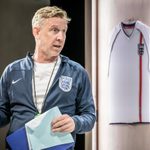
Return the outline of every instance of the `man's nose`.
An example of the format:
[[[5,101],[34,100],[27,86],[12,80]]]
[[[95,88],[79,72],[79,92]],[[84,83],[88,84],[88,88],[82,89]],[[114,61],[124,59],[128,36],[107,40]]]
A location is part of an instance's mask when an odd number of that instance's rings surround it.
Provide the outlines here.
[[[57,36],[57,40],[58,40],[62,41],[63,40],[65,36],[63,32],[59,32]]]

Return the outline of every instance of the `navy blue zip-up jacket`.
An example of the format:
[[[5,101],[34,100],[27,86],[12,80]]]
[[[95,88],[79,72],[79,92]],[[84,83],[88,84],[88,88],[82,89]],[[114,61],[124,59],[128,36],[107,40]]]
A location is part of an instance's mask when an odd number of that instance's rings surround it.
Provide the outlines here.
[[[74,119],[75,123],[75,130],[72,134],[75,140],[75,134],[83,133],[89,131],[93,128],[96,118],[95,114],[95,110],[91,88],[90,82],[87,73],[83,67],[79,64],[62,55],[61,56],[61,63],[52,85],[49,91],[45,100],[42,108],[42,112],[44,112],[55,106],[58,106],[62,114],[68,114]],[[34,103],[33,98],[32,83],[33,61],[30,53],[24,58],[16,61],[7,66],[2,75],[0,81],[0,127],[10,123],[9,134],[22,127],[29,121],[34,118],[38,111]],[[67,82],[61,85],[60,77],[64,77]],[[72,82],[69,82],[70,78]]]

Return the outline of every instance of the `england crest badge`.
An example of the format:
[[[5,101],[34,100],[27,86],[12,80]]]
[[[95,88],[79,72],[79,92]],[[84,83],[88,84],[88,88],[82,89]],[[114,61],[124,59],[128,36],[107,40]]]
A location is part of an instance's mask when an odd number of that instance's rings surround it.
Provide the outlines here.
[[[59,85],[60,89],[61,89],[65,92],[69,92],[71,90],[72,86],[72,78],[67,76],[61,76],[59,79]]]

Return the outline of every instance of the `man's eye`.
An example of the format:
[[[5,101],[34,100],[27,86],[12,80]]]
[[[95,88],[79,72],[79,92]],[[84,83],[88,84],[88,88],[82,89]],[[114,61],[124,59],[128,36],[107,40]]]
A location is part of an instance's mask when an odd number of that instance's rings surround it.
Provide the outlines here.
[[[59,29],[55,28],[53,28],[52,31],[57,32],[59,32]]]
[[[65,29],[64,28],[63,33],[66,33],[68,31]]]

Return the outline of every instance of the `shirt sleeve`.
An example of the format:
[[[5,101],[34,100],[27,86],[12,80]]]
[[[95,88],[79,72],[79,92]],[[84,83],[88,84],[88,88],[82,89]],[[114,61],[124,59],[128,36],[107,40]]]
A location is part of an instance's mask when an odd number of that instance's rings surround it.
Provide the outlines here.
[[[5,70],[1,77],[0,82],[0,127],[4,127],[3,126],[8,124],[10,120],[10,111],[9,107],[10,109],[9,104],[10,106],[9,102],[9,99],[7,89],[7,81],[6,83],[7,77],[7,69],[5,69]]]
[[[84,133],[90,131],[93,127],[96,119],[95,110],[94,102],[92,92],[91,86],[87,72],[85,70],[82,72],[81,83],[80,87],[76,101],[76,112],[77,112],[75,116],[73,116],[73,118],[75,122],[75,132],[78,134]]]

